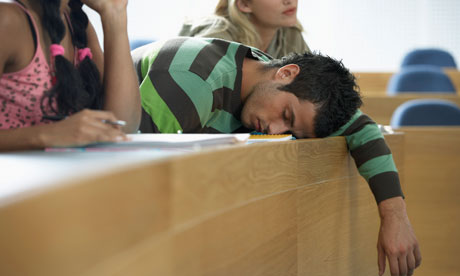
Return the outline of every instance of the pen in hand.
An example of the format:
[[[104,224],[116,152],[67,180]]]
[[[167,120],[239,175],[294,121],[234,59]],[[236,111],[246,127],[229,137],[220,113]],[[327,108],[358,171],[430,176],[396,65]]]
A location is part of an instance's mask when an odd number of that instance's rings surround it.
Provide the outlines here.
[[[43,118],[45,120],[55,121],[59,121],[64,119],[68,116],[56,115],[44,115]],[[116,121],[111,120],[107,120],[103,119],[102,122],[107,124],[119,126],[126,126],[126,122],[122,120],[114,120]]]
[[[114,120],[116,121],[108,120],[102,120],[102,122],[107,124],[119,126],[126,126],[126,122],[122,120]]]

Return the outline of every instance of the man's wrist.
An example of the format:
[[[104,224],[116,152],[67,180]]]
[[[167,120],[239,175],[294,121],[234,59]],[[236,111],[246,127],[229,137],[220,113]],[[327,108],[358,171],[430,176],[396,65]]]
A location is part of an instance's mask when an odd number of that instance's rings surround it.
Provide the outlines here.
[[[404,199],[400,196],[396,196],[398,197],[393,197],[382,201],[378,204],[379,214],[381,218],[382,219],[386,219],[385,218],[397,216],[398,217],[404,217],[406,213],[406,205]]]

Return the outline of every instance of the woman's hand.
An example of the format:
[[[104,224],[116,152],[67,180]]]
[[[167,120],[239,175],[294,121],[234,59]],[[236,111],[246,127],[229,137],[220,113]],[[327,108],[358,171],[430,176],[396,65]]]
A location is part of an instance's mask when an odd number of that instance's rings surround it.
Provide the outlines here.
[[[81,2],[97,12],[101,15],[102,15],[109,12],[125,12],[128,2],[128,0],[81,0]]]
[[[45,147],[54,147],[77,146],[81,146],[97,142],[114,142],[127,140],[126,136],[121,130],[119,126],[114,126],[103,122],[103,120],[107,120],[116,121],[117,119],[111,112],[90,110],[83,110],[59,122],[42,126],[39,133],[39,138],[44,148]]]

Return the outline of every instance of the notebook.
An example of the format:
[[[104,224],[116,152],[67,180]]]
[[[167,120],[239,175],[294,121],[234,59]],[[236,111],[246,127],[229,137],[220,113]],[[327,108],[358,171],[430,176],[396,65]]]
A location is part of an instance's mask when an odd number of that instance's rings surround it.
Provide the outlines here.
[[[293,134],[251,134],[248,140],[248,143],[267,142],[273,142],[284,141],[295,140],[295,138],[291,135]]]

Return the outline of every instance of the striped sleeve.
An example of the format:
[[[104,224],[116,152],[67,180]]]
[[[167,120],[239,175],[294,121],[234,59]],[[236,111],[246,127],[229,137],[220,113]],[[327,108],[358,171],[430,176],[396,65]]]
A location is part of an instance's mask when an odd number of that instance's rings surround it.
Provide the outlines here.
[[[393,158],[391,151],[385,141],[383,136],[376,123],[367,116],[358,110],[349,122],[330,136],[345,136],[350,152],[354,160],[359,172],[367,181],[373,193],[377,203],[389,198],[400,196],[404,197],[401,189],[399,177]]]

